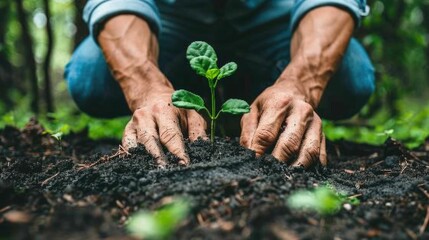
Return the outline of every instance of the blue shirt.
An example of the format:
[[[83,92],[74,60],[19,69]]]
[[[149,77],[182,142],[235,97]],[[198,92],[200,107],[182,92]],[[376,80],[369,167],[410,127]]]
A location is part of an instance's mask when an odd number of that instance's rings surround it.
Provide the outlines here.
[[[87,23],[91,33],[96,39],[101,26],[108,19],[116,15],[127,13],[131,13],[140,16],[148,22],[152,30],[158,34],[161,30],[161,22],[160,13],[173,14],[180,17],[208,24],[214,23],[220,19],[227,21],[239,30],[245,30],[284,17],[290,16],[290,27],[295,28],[299,21],[308,11],[321,6],[336,6],[348,11],[354,17],[357,27],[360,23],[361,17],[367,15],[369,10],[365,0],[227,0],[229,1],[221,0],[89,0],[86,5],[84,11],[84,19]],[[225,4],[216,4],[216,1],[221,1]]]

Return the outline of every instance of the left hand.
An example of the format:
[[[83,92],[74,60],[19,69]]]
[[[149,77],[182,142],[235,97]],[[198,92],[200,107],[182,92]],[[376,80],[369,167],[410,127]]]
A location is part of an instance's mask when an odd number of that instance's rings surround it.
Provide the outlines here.
[[[269,147],[275,146],[271,154],[279,160],[286,162],[296,166],[310,167],[318,161],[325,166],[327,162],[325,138],[322,131],[322,121],[308,101],[305,88],[296,80],[289,79],[282,81],[278,81],[273,85],[260,94],[252,104],[250,113],[243,116],[241,123],[242,131],[240,141],[242,145],[255,151],[257,156],[262,155]],[[296,156],[296,161],[292,161]]]
[[[314,110],[318,105],[329,80],[332,76],[348,44],[354,30],[354,21],[349,12],[333,6],[324,6],[313,9],[302,18],[293,34],[291,44],[291,61],[274,84],[259,95],[252,104],[250,113],[243,116],[241,123],[242,131],[240,140],[242,145],[255,151],[258,156],[262,155],[269,147],[274,146],[272,155],[278,159],[296,166],[310,167],[318,161],[323,165],[327,165],[326,144],[322,129],[322,121]]]

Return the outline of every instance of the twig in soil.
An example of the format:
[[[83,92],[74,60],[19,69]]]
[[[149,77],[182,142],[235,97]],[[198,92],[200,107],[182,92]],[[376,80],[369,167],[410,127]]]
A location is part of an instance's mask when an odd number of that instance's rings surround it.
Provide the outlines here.
[[[57,172],[57,173],[50,177],[44,180],[41,184],[41,186],[43,186],[47,184],[47,183],[58,175],[59,175],[60,172]]]
[[[401,169],[400,174],[401,176],[405,170],[408,166],[409,165],[407,160],[406,162],[405,160],[405,166]]]
[[[429,205],[427,208],[426,216],[422,225],[419,230],[419,233],[420,235],[424,233],[425,229],[426,229],[429,222]]]
[[[349,196],[346,198],[351,199],[356,198],[361,196],[364,194],[356,194],[354,195]]]
[[[411,230],[407,228],[406,227],[405,231],[408,236],[412,239],[414,240],[419,238],[418,237],[412,230]]]
[[[197,215],[197,219],[200,225],[202,226],[206,226],[207,225],[201,213],[198,213]]]
[[[368,168],[371,168],[376,166],[384,162],[384,160],[383,160],[376,162],[370,165]]]
[[[277,225],[272,225],[270,228],[270,229],[274,235],[280,239],[295,240],[300,238],[293,232],[285,229],[283,229]]]
[[[5,207],[1,209],[0,208],[0,213],[2,213],[7,211],[12,208],[10,207],[12,206],[7,206]]]
[[[90,164],[78,164],[79,168],[76,170],[80,171],[84,169],[87,169],[99,164],[99,163],[103,162],[108,161],[113,158],[118,156],[125,155],[132,155],[121,145],[119,145],[119,147],[118,151],[114,154],[110,156],[104,156],[102,157],[98,160]]]
[[[429,199],[429,193],[423,188],[421,187],[425,185],[426,184],[421,184],[419,185],[418,186],[419,190],[422,191],[425,196]]]
[[[250,179],[251,184],[252,183],[265,178],[259,176],[257,177],[256,177],[252,179]]]
[[[341,157],[341,153],[338,145],[334,145],[335,150],[337,157]]]

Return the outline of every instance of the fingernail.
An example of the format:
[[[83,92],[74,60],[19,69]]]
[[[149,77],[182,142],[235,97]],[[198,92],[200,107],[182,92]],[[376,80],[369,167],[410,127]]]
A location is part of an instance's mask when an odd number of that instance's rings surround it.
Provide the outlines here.
[[[159,157],[160,158],[156,158],[155,161],[156,165],[161,168],[165,168],[167,164],[166,161]]]
[[[184,166],[185,166],[189,165],[189,161],[182,159],[180,160],[179,160],[178,164]]]

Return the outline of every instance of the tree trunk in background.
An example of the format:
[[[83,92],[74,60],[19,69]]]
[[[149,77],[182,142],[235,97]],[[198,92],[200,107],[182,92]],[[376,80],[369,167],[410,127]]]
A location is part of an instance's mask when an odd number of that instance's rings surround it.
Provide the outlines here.
[[[54,110],[54,106],[52,97],[51,80],[51,75],[50,70],[52,57],[52,53],[54,45],[54,39],[51,22],[51,17],[50,4],[49,0],[43,0],[43,4],[45,15],[46,13],[47,21],[46,27],[47,41],[47,49],[45,57],[43,66],[44,78],[44,98],[47,112],[53,112]]]
[[[0,100],[5,104],[7,108],[12,104],[7,94],[13,86],[12,82],[13,78],[13,69],[11,64],[8,59],[8,55],[6,49],[6,40],[5,38],[9,21],[10,1],[4,0],[0,5],[0,12],[3,14],[0,14]]]
[[[76,11],[74,22],[75,25],[77,29],[76,33],[74,37],[74,48],[76,48],[79,44],[89,33],[86,23],[83,20],[82,15],[84,7],[87,1],[88,0],[74,0],[74,4]]]
[[[27,15],[24,8],[23,4],[23,0],[16,0],[18,19],[20,23],[22,30],[22,37],[24,45],[25,51],[25,56],[26,66],[28,67],[27,71],[27,75],[30,79],[32,96],[31,107],[32,111],[37,114],[39,113],[39,103],[38,82],[37,77],[35,57],[33,49],[33,40],[30,34],[30,31],[27,20]]]
[[[424,13],[423,22],[423,26],[425,26],[427,34],[428,32],[429,34],[429,3],[424,3],[422,7],[422,12]],[[426,47],[426,59],[429,60],[429,47]]]

